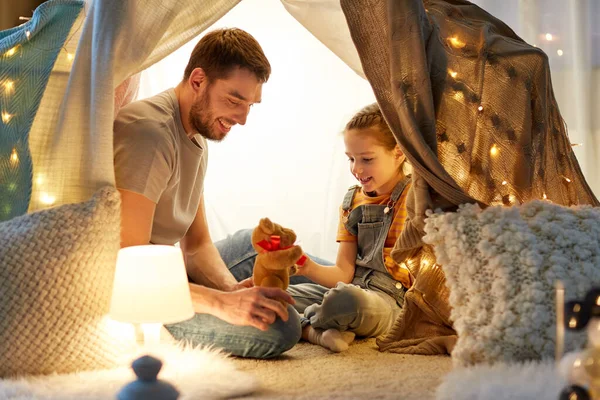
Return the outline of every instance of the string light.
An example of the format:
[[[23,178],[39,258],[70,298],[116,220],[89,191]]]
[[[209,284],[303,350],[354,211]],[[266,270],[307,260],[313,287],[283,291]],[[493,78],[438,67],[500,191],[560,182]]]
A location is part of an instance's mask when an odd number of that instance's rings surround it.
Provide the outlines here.
[[[16,52],[17,51],[17,47],[14,47],[8,50],[8,51],[4,53],[5,56],[9,57],[13,56]]]
[[[552,41],[553,39],[553,35],[551,33],[547,33],[546,32],[545,37],[547,41]]]
[[[450,69],[448,69],[448,71],[449,75],[453,78],[456,78],[458,74],[456,74],[458,73]]]
[[[508,182],[506,181],[502,181],[501,185],[502,184],[503,185],[507,185]]]
[[[3,85],[5,90],[6,95],[7,94],[11,93],[14,89],[14,82],[10,80],[6,80]]]
[[[453,94],[453,98],[458,101],[462,101],[461,102],[464,100],[464,94],[460,91],[458,91]]]
[[[10,160],[12,165],[14,166],[14,165],[18,164],[19,160],[18,154],[16,150],[16,148],[13,148],[10,156]]]
[[[51,205],[55,202],[56,198],[53,196],[52,196],[45,192],[42,192],[40,196],[40,200],[43,204],[50,205]]]
[[[26,30],[28,31],[25,32],[27,39],[29,39],[31,34],[30,31]]]
[[[39,174],[36,178],[36,183],[39,185],[43,184],[44,180],[44,178],[42,174]]]
[[[564,54],[562,49],[558,49],[557,52],[558,56],[562,56]]]
[[[547,196],[544,192],[543,194],[543,199],[546,200],[547,198]]]
[[[14,116],[6,112],[2,112],[1,116],[2,120],[5,124],[9,122],[12,118]]]
[[[569,322],[569,327],[571,328],[575,328],[577,325],[577,320],[573,317],[572,316]]]
[[[498,155],[499,151],[498,147],[495,144],[491,147],[490,151],[490,155],[495,157],[496,156]]]
[[[564,178],[566,182],[570,183],[571,181],[572,180],[567,177],[562,177]]]
[[[452,46],[456,48],[461,48],[465,47],[466,43],[462,41],[455,36],[453,36],[448,39]]]
[[[478,111],[481,112],[483,111],[483,107],[481,104],[478,108]]]
[[[70,62],[72,62],[74,58],[74,55],[72,53],[68,52],[67,53],[67,60]]]

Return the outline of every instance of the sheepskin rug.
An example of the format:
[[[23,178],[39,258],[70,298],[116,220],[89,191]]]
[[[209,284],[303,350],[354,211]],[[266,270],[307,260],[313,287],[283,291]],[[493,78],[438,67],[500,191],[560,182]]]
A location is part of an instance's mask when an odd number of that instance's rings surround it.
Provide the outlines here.
[[[567,386],[567,382],[558,373],[552,362],[525,362],[527,363],[509,364],[499,363],[492,366],[487,365],[468,368],[458,368],[448,374],[437,389],[436,400],[527,400],[558,399],[561,391]]]
[[[158,378],[167,381],[174,385],[180,393],[179,400],[208,399],[222,399],[235,397],[251,393],[258,389],[258,381],[247,373],[238,371],[231,360],[217,350],[185,347],[172,344],[162,344],[149,353],[164,362]],[[31,377],[9,380],[0,380],[0,399],[23,400],[97,400],[115,399],[122,387],[136,378],[131,368],[122,367],[117,369],[81,372],[69,374]],[[140,353],[132,359],[144,354]]]
[[[454,213],[430,213],[426,221],[425,242],[434,245],[437,261],[443,267],[450,292],[451,316],[459,338],[452,355],[455,367],[481,363],[512,362],[550,358],[554,355],[555,341],[555,284],[558,279],[564,283],[566,300],[581,299],[593,285],[600,283],[600,209],[584,206],[563,207],[546,201],[534,201],[515,207],[494,206],[482,211],[477,205],[463,205]],[[566,334],[566,350],[583,347],[585,334]]]

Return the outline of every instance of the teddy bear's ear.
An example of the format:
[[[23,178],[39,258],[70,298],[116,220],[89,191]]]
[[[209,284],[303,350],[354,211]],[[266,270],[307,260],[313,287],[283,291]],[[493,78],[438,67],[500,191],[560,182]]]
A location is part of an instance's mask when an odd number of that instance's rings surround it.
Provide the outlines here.
[[[267,234],[271,234],[273,233],[275,228],[273,222],[268,218],[262,218],[260,221],[259,225]]]

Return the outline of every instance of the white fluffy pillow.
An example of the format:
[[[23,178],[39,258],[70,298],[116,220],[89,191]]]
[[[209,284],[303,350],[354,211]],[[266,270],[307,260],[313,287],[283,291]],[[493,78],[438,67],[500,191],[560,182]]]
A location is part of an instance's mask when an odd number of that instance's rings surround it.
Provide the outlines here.
[[[565,284],[567,299],[580,299],[600,277],[600,210],[587,206],[565,207],[542,201],[533,201],[518,207],[491,207],[483,211],[476,205],[463,205],[456,213],[431,214],[427,220],[425,242],[434,245],[437,261],[443,267],[450,292],[451,316],[459,338],[451,356],[456,365],[520,361],[554,356],[555,328],[554,285],[557,279]],[[568,335],[566,344],[579,347],[584,343],[584,335]]]
[[[83,203],[66,205],[21,216],[0,224],[0,377],[71,372],[114,366],[120,360],[121,344],[110,335],[111,328],[104,317],[109,309],[116,258],[119,246],[120,202],[118,191],[110,186],[98,191],[91,200]]]

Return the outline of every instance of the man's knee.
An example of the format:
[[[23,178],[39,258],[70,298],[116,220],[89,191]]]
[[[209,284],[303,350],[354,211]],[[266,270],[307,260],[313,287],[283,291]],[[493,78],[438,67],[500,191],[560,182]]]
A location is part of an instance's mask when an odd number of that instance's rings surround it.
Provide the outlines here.
[[[256,358],[270,358],[278,356],[294,347],[299,342],[301,335],[301,326],[300,317],[296,310],[290,305],[288,305],[288,320],[284,321],[279,318],[273,323],[265,334],[268,339],[270,346],[265,347],[265,353]]]

